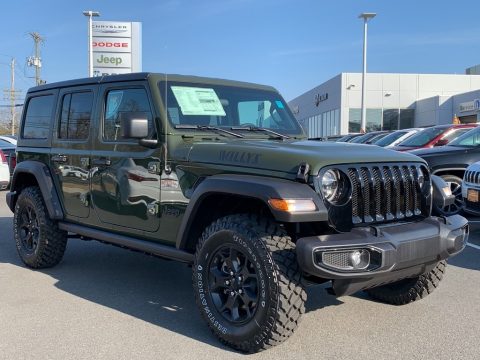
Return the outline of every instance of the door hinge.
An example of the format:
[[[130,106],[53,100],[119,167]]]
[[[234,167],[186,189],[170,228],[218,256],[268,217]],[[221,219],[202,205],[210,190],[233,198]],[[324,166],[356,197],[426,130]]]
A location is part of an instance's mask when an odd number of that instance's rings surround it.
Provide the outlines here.
[[[158,214],[159,209],[159,205],[156,203],[151,203],[147,205],[147,211],[148,215],[154,216]]]
[[[148,165],[148,172],[151,174],[159,174],[161,173],[161,169],[160,164],[159,162],[149,162]]]

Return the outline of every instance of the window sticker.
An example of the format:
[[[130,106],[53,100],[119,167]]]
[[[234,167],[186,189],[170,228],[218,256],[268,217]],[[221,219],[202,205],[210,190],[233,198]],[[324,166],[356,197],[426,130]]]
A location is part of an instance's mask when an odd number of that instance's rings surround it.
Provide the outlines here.
[[[275,101],[275,102],[278,109],[284,109],[284,105],[283,105],[282,101],[278,100]]]
[[[202,115],[223,116],[227,116],[220,101],[214,89],[208,88],[183,87],[179,86],[172,86],[171,88],[177,101],[180,106],[180,109],[183,115]]]
[[[114,116],[117,112],[122,101],[123,95],[123,91],[110,91],[108,94],[107,101],[106,118],[110,118]]]

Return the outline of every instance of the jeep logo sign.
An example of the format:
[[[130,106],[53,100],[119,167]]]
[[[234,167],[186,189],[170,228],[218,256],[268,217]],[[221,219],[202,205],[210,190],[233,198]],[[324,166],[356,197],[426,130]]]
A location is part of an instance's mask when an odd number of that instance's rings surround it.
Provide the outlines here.
[[[137,72],[142,72],[141,55],[141,23],[136,22],[93,21],[92,26],[93,68],[94,72],[94,76],[99,76]]]

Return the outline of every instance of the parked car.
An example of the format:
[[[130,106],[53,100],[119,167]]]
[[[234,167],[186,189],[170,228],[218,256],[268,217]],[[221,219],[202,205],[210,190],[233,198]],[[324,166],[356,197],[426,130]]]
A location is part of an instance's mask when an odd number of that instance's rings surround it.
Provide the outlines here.
[[[354,139],[358,137],[362,136],[365,134],[357,133],[352,133],[354,134],[349,134],[345,135],[336,141],[339,142],[349,142]]]
[[[370,144],[382,138],[387,135],[390,131],[373,131],[364,134],[361,136],[355,138],[348,142],[354,143],[361,144]]]
[[[442,215],[450,215],[460,213],[464,206],[464,204],[461,187],[466,168],[480,159],[480,128],[474,128],[455,139],[445,146],[409,151],[412,153],[423,158],[428,163],[431,173],[442,177],[450,186],[452,193],[456,198],[455,203],[446,207],[440,209],[434,208],[435,213]]]
[[[373,142],[373,144],[382,147],[391,148],[399,144],[404,141],[408,138],[414,135],[423,130],[424,129],[418,128],[413,128],[409,129],[398,130],[393,132]]]
[[[16,156],[15,154],[16,146],[6,141],[0,140],[0,189],[2,190],[7,188],[10,182],[12,174],[16,164]]]
[[[0,138],[0,140],[2,140],[10,143],[14,145],[18,144],[17,143],[17,137],[14,135],[1,135]]]
[[[417,134],[412,136],[396,146],[391,148],[394,150],[401,151],[405,151],[423,148],[429,148],[446,145],[451,141],[466,132],[477,126],[477,124],[468,124],[456,125],[450,124],[448,125],[440,125],[427,128]]]
[[[331,135],[329,136],[319,137],[309,138],[309,140],[319,141],[336,142],[340,139],[344,137],[344,135]]]
[[[472,164],[466,169],[463,179],[462,186],[462,196],[464,203],[464,211],[473,215],[480,216],[480,161]]]

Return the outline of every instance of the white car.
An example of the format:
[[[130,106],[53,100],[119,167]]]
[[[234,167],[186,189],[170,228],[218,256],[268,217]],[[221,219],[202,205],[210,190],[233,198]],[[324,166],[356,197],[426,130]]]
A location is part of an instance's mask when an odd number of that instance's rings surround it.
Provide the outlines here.
[[[480,162],[476,162],[468,167],[465,172],[464,177],[462,183],[462,197],[464,201],[465,206],[464,211],[475,215],[480,216]]]
[[[408,138],[424,129],[418,128],[411,128],[409,129],[397,130],[383,137],[377,141],[372,144],[386,148],[390,148],[396,146]]]
[[[7,188],[10,181],[10,171],[8,162],[4,152],[0,149],[0,190],[3,190]]]
[[[5,136],[0,136],[0,140],[2,140],[12,144],[13,145],[17,145],[17,141],[16,137],[7,135],[3,135]]]

